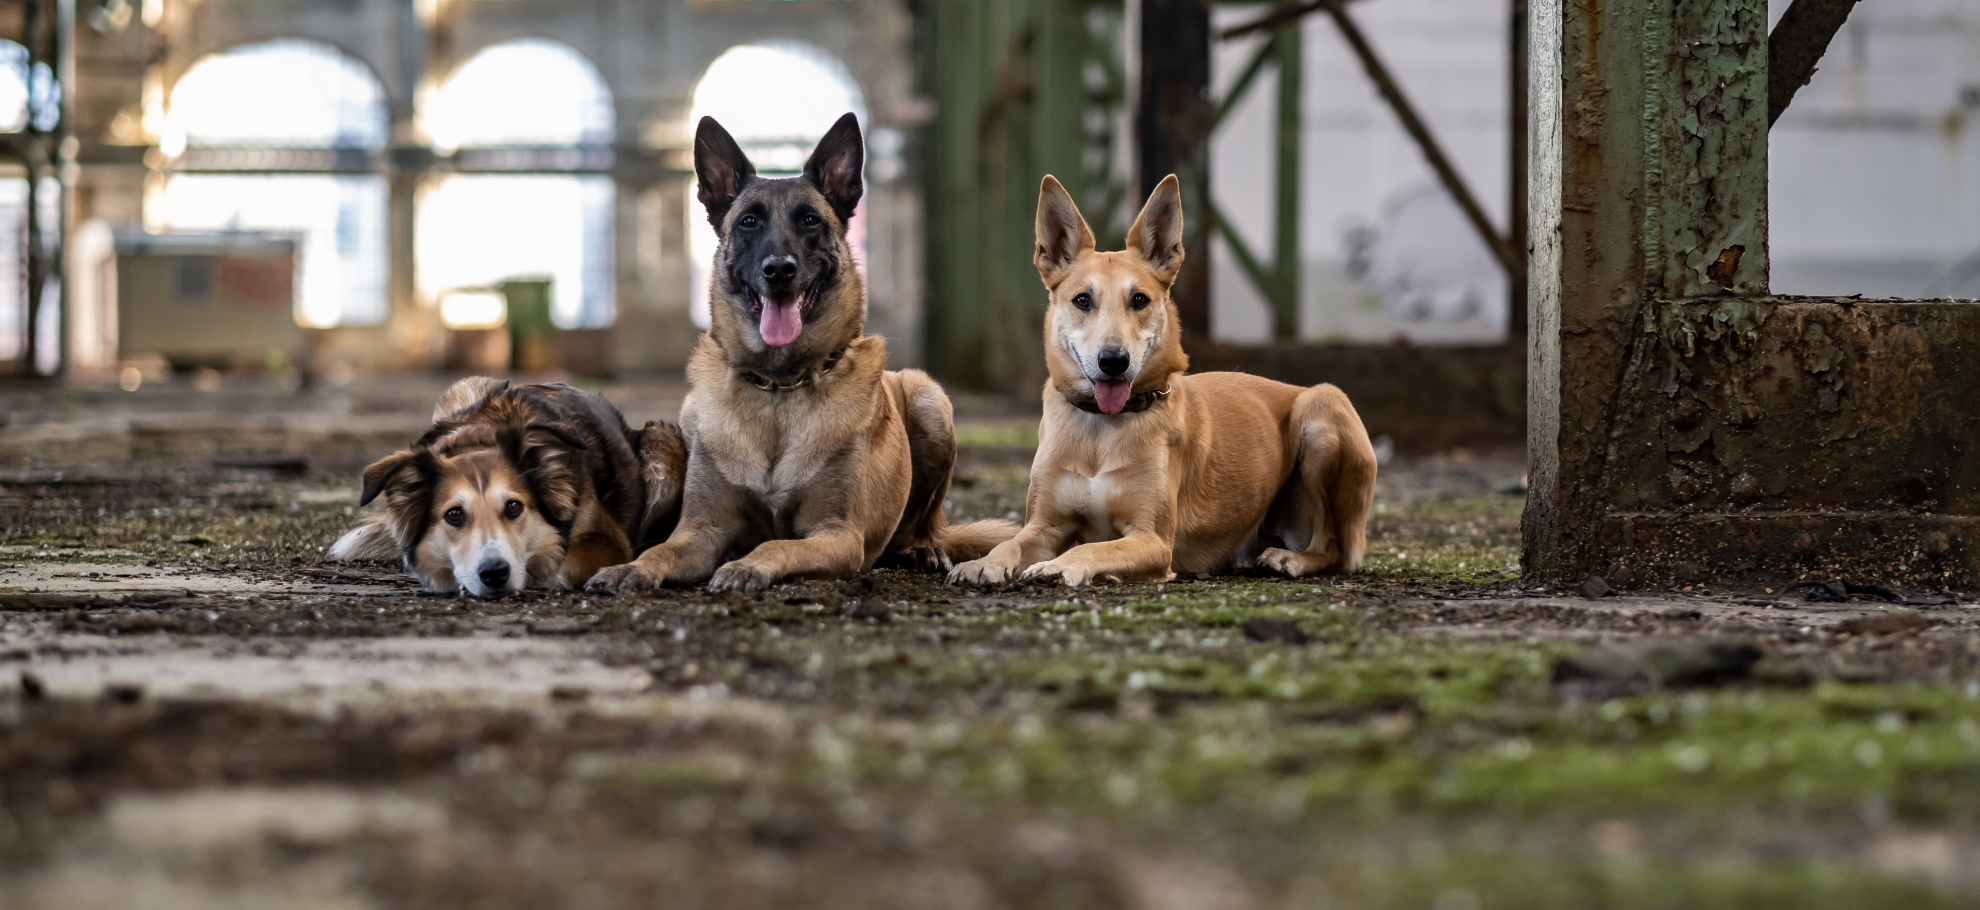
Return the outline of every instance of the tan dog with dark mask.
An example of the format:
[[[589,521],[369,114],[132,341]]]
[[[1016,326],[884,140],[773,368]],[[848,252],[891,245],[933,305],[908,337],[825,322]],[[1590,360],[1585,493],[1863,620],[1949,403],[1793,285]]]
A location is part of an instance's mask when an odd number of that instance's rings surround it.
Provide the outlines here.
[[[711,327],[691,356],[681,424],[690,448],[681,520],[672,536],[628,565],[604,569],[587,586],[598,593],[649,590],[665,584],[706,584],[716,591],[757,591],[785,579],[840,577],[870,568],[885,557],[928,569],[947,569],[952,558],[973,559],[1016,532],[1010,522],[988,521],[949,527],[942,511],[956,455],[951,404],[939,386],[919,370],[885,371],[885,339],[862,334],[866,295],[845,231],[863,191],[863,148],[856,119],[848,113],[822,138],[799,178],[762,179],[730,135],[710,117],[701,120],[694,148],[700,197],[720,238],[711,281]]]

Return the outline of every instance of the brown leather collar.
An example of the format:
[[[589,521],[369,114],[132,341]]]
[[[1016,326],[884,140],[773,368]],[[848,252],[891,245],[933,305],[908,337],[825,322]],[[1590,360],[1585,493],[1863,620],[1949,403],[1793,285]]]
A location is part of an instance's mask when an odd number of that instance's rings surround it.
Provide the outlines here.
[[[833,352],[824,362],[814,369],[806,369],[795,379],[789,382],[780,382],[751,371],[738,371],[739,377],[744,381],[764,391],[776,393],[790,392],[809,385],[819,377],[835,368],[849,347]]]
[[[1140,393],[1130,397],[1121,413],[1134,413],[1146,410],[1170,395],[1172,389],[1164,388]],[[1089,413],[1104,414],[1094,400],[1090,399],[1079,400],[1067,399],[1076,407]]]

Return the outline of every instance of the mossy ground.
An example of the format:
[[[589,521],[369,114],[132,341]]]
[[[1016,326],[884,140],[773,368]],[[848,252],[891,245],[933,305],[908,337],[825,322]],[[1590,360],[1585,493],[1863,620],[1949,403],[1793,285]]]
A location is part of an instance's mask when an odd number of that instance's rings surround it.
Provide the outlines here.
[[[352,521],[349,485],[322,479],[223,479],[176,484],[15,486],[0,528],[0,563],[161,565],[249,578],[348,573],[401,587],[393,597],[196,599],[65,610],[0,606],[6,638],[89,649],[122,623],[194,644],[215,638],[259,643],[369,635],[523,634],[529,622],[556,616],[604,663],[649,669],[655,694],[611,701],[571,695],[530,708],[418,703],[351,704],[327,716],[282,705],[36,702],[14,688],[0,732],[0,849],[19,863],[0,891],[92,850],[90,819],[120,793],[204,784],[335,784],[439,801],[452,819],[444,829],[393,840],[367,833],[325,848],[351,865],[358,893],[397,906],[637,906],[662,887],[682,906],[1345,907],[1931,907],[1970,903],[1974,874],[1957,861],[1980,814],[1980,706],[1962,668],[1928,652],[1872,678],[1817,672],[1785,683],[1597,694],[1556,684],[1556,663],[1592,640],[1587,628],[1520,615],[1448,629],[1426,607],[1456,598],[1513,600],[1520,500],[1487,471],[1468,490],[1385,485],[1363,573],[1295,582],[1244,575],[1093,589],[957,590],[907,571],[784,586],[749,598],[694,592],[607,600],[547,592],[490,603],[416,597],[391,571],[324,567],[320,550]],[[1020,436],[987,432],[958,484],[953,510],[965,517],[1022,510]],[[273,849],[208,872],[224,884],[304,867],[316,855]],[[1655,615],[1608,639],[1700,636],[1694,622]],[[1259,618],[1305,642],[1256,640]],[[0,670],[32,669],[26,650],[0,655]],[[1932,639],[1954,651],[1969,632]]]

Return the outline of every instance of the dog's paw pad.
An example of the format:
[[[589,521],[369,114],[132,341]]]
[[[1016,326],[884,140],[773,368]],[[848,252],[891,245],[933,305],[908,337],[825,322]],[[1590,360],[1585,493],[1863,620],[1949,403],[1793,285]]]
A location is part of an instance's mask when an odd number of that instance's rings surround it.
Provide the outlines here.
[[[914,547],[908,554],[911,565],[915,568],[924,571],[948,572],[952,567],[952,562],[944,549],[938,546]]]
[[[1047,583],[1055,581],[1062,583],[1068,587],[1078,587],[1088,584],[1093,580],[1089,572],[1078,567],[1064,565],[1053,562],[1047,562],[1035,565],[1024,571],[1020,576],[1020,580]]]
[[[1278,548],[1268,548],[1260,553],[1253,564],[1258,568],[1292,578],[1297,578],[1313,573],[1307,555]]]
[[[974,560],[957,565],[947,574],[946,582],[952,585],[997,585],[1009,580],[1011,573],[1002,566],[985,560]]]
[[[751,593],[763,591],[771,585],[773,578],[765,571],[756,567],[732,563],[719,568],[708,584],[708,590],[715,592]]]
[[[664,580],[632,564],[602,568],[583,586],[586,593],[604,595],[641,592],[659,590]]]

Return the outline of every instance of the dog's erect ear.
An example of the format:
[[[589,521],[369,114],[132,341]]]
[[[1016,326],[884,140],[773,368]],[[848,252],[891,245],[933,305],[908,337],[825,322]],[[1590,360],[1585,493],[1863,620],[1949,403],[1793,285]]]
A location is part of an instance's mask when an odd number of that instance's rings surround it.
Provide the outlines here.
[[[422,485],[426,482],[424,450],[419,449],[405,449],[386,457],[368,466],[363,475],[364,482],[359,506],[369,505],[391,483],[396,491],[405,489],[410,485]]]
[[[696,135],[694,155],[699,199],[706,209],[710,222],[719,232],[727,212],[744,187],[756,175],[753,166],[731,135],[714,118],[705,116],[700,120]]]
[[[840,118],[820,141],[804,167],[804,177],[826,197],[843,223],[850,220],[863,193],[863,144],[856,115],[848,113]]]
[[[1171,173],[1159,183],[1128,232],[1127,242],[1129,251],[1134,252],[1154,269],[1163,282],[1173,284],[1184,259],[1183,241],[1183,208],[1178,177]]]
[[[1048,175],[1042,179],[1035,222],[1036,244],[1034,261],[1048,289],[1055,289],[1080,255],[1095,249],[1095,238],[1073,199],[1054,176]]]

